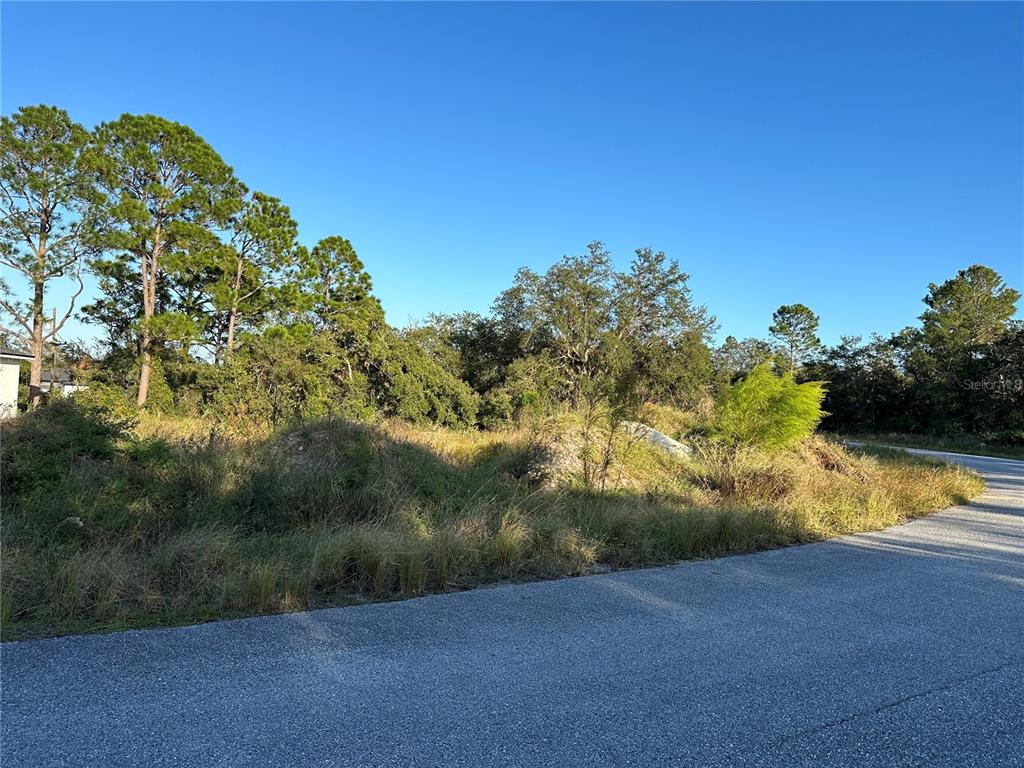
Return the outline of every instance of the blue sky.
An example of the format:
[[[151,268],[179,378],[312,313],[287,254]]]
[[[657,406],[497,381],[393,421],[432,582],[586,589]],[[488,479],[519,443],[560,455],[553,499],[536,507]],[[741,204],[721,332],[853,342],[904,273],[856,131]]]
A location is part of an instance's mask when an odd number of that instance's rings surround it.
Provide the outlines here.
[[[333,232],[350,238],[370,271],[390,321],[401,326],[432,311],[485,310],[521,264],[540,269],[594,239],[604,239],[622,267],[638,245],[663,249],[689,272],[695,297],[718,316],[724,334],[764,336],[774,307],[800,301],[821,314],[823,338],[894,331],[916,320],[927,286],[976,261],[993,267],[1019,290],[1024,281],[1024,4],[401,4],[18,3],[3,1],[1,111],[39,102],[60,105],[88,127],[126,112],[151,112],[189,124],[213,145],[249,186],[278,196],[290,205],[307,245]],[[69,335],[95,333],[78,325]]]

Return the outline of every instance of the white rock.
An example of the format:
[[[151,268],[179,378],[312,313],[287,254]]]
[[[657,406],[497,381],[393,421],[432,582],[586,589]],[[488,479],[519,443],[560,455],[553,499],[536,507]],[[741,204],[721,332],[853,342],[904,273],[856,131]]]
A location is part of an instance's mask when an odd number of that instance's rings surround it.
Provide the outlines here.
[[[692,454],[691,448],[640,422],[625,421],[620,425],[624,431],[641,438],[652,445],[661,449],[672,456],[682,459],[689,458]]]

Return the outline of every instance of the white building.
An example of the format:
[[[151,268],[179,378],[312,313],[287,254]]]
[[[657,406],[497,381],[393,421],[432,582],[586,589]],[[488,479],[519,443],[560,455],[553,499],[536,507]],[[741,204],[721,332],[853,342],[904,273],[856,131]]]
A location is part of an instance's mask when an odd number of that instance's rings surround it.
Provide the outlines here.
[[[69,395],[87,388],[85,384],[76,383],[70,369],[64,368],[52,368],[48,369],[44,367],[41,373],[41,379],[40,388],[41,392],[48,393],[55,390],[60,392],[65,395]]]
[[[24,352],[7,348],[0,348],[0,419],[9,417],[17,414],[20,363],[24,361],[30,361],[32,356]]]

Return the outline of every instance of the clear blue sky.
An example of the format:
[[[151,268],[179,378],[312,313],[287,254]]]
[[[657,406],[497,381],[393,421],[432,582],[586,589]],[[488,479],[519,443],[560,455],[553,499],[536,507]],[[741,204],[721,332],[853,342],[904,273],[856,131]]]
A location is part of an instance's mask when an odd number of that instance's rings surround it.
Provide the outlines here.
[[[332,232],[349,236],[369,269],[391,322],[400,325],[433,311],[485,310],[521,264],[539,269],[594,239],[605,240],[622,266],[638,245],[663,249],[691,272],[694,295],[718,316],[724,334],[765,335],[772,310],[782,303],[805,302],[822,316],[822,338],[893,331],[915,321],[929,282],[939,282],[975,261],[994,267],[1016,288],[1024,289],[1024,7],[1020,4],[382,4],[18,3],[2,2],[2,112],[40,101],[59,105],[88,126],[126,112],[151,112],[189,124],[216,148],[249,186],[279,196],[290,205],[307,245]]]

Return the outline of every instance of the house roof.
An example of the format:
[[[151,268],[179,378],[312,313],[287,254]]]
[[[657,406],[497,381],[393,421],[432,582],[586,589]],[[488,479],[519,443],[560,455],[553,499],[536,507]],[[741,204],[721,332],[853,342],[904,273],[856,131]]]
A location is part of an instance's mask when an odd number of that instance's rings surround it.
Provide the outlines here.
[[[17,350],[9,347],[0,347],[0,358],[4,358],[20,360],[31,360],[33,356],[29,353],[21,350]]]
[[[73,380],[69,369],[61,367],[52,370],[44,366],[41,372],[41,381],[46,382],[53,380],[59,383],[69,383]]]

